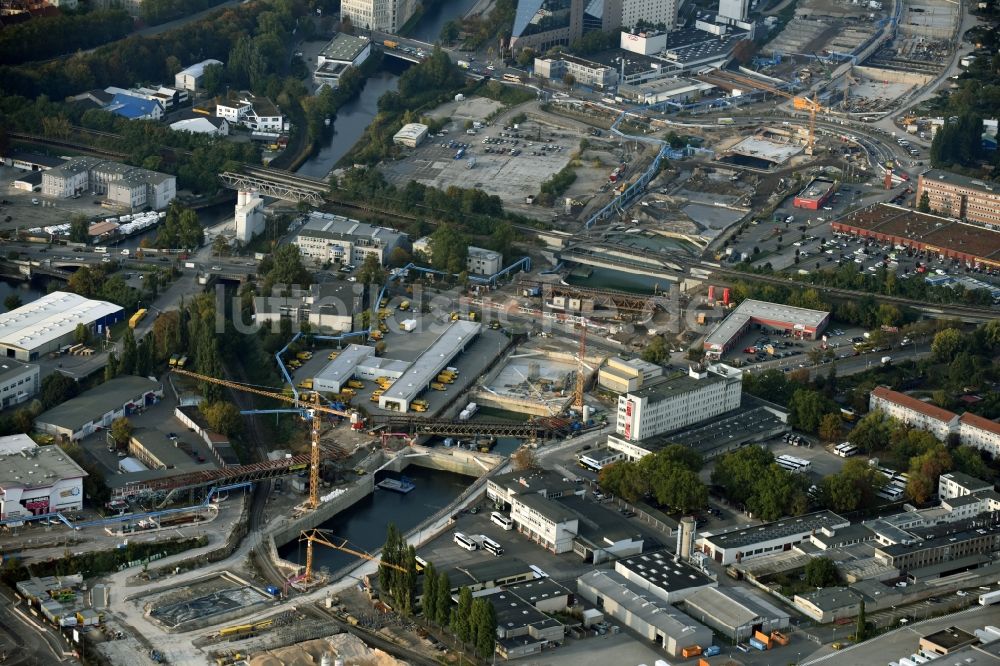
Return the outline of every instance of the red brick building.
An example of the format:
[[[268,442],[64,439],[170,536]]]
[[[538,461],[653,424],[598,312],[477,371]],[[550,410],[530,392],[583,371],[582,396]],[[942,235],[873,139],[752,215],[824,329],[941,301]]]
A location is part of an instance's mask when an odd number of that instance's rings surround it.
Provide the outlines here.
[[[940,214],[973,222],[1000,227],[1000,187],[979,180],[937,169],[932,169],[920,175],[917,190],[917,202],[925,192],[928,194],[930,209]]]
[[[836,190],[836,182],[827,179],[817,178],[813,178],[793,200],[793,206],[797,208],[812,210],[817,210],[826,204]]]

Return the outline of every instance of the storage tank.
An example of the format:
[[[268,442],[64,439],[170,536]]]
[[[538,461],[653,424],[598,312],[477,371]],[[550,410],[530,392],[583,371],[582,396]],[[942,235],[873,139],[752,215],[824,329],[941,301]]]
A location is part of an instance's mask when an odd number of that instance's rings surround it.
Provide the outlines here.
[[[730,303],[731,291],[729,287],[723,289],[723,303],[727,305]]]
[[[591,407],[587,405],[583,405],[582,417],[584,424],[588,423],[591,417],[593,411]]]
[[[696,528],[696,522],[694,518],[690,516],[686,516],[681,519],[679,529],[677,545],[677,555],[685,560],[689,560],[694,543],[694,539]]]

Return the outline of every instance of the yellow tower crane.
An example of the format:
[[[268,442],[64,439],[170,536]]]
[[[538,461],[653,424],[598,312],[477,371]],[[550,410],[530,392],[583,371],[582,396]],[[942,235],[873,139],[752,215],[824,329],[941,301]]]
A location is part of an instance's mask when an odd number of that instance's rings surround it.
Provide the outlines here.
[[[299,541],[307,541],[306,564],[304,575],[302,580],[307,585],[313,582],[313,544],[316,543],[352,555],[361,559],[378,562],[380,566],[388,567],[406,573],[407,569],[399,565],[382,561],[377,557],[365,552],[353,549],[347,546],[348,542],[345,538],[338,543],[332,541],[326,530],[314,528],[313,529],[301,531]]]
[[[795,110],[804,110],[809,112],[809,129],[806,150],[806,154],[812,155],[814,151],[816,114],[820,112],[832,113],[832,110],[820,104],[811,98],[786,92],[778,88],[757,80],[734,73],[730,71],[724,71],[724,78],[734,82],[788,99],[792,100]],[[722,74],[722,71],[715,74]]]
[[[218,385],[233,390],[245,392],[297,405],[308,400],[307,414],[311,421],[311,441],[310,479],[308,508],[314,510],[319,506],[319,476],[321,451],[320,442],[321,427],[319,414],[329,414],[344,417],[351,417],[352,413],[325,406],[320,403],[320,394],[314,391],[301,399],[227,380],[220,379],[180,369],[175,367],[172,372],[198,380]]]
[[[579,326],[580,330],[578,341],[578,364],[573,404],[575,409],[579,412],[581,420],[583,418],[584,398],[584,392],[586,377],[586,351],[587,323],[584,318]]]

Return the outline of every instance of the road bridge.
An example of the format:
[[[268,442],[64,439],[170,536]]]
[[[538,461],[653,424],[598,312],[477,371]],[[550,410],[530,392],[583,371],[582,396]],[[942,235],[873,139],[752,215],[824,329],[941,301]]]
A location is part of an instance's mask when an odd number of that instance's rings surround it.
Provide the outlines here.
[[[404,432],[416,435],[430,435],[464,437],[489,436],[528,439],[542,439],[565,436],[571,431],[571,420],[557,417],[544,417],[525,422],[478,422],[426,419],[425,417],[401,416],[374,417],[378,426],[387,426],[387,431],[399,433]]]
[[[522,279],[517,282],[518,291],[540,289],[540,294],[545,302],[551,302],[553,297],[564,297],[574,299],[587,299],[592,301],[595,309],[601,308],[623,312],[634,313],[650,312],[666,301],[664,295],[644,295],[621,291],[605,289],[594,289],[526,279]]]

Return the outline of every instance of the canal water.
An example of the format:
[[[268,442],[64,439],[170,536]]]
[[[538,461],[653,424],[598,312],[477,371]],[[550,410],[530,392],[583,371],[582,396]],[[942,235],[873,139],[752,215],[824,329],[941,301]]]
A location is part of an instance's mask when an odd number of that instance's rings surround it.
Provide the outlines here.
[[[383,545],[388,523],[393,521],[402,534],[407,532],[451,503],[475,480],[471,477],[411,465],[402,473],[416,485],[415,489],[406,495],[380,489],[319,526],[333,536],[347,539],[353,547],[372,553]],[[321,546],[315,546],[314,555],[315,566],[328,568],[331,573],[349,564],[359,562],[355,557]],[[305,544],[296,540],[278,548],[279,554],[285,559],[298,563],[305,563]]]
[[[13,293],[20,297],[22,304],[27,304],[45,295],[46,291],[46,286],[44,282],[37,280],[23,282],[4,279],[0,279],[0,312],[5,312],[6,308],[3,305],[4,300]]]
[[[433,44],[439,40],[441,29],[449,20],[461,18],[476,4],[477,0],[440,0],[428,8],[415,27],[407,36],[413,39]]]

